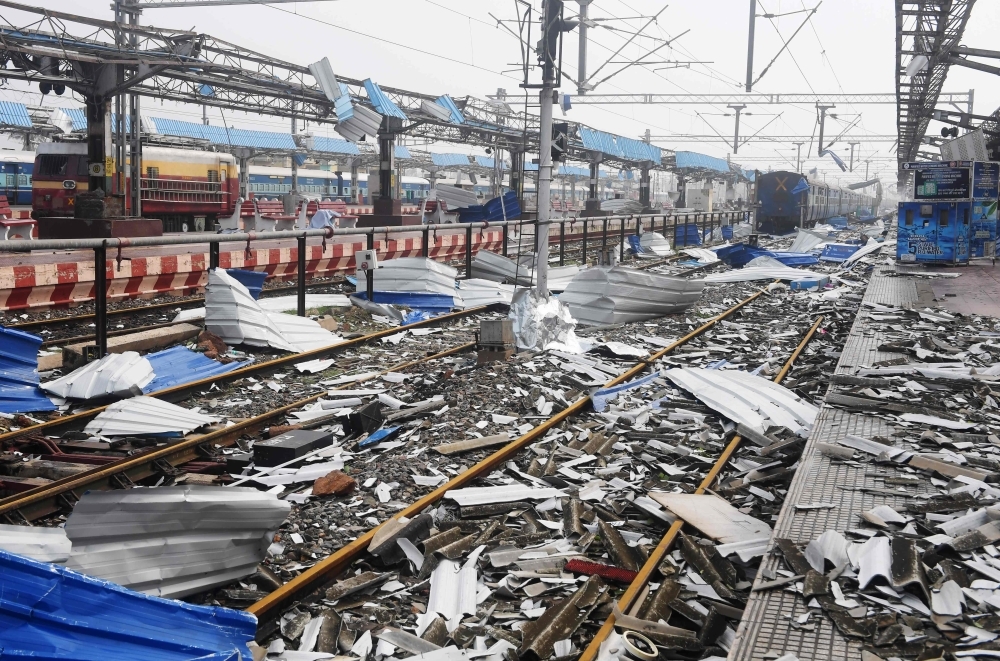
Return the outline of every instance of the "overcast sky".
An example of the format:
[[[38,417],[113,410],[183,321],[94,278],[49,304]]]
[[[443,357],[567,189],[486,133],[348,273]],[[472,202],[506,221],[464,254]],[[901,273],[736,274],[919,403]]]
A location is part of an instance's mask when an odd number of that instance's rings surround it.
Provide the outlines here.
[[[483,97],[504,87],[510,95],[520,94],[520,41],[492,17],[511,22],[505,24],[516,32],[514,0],[336,0],[265,6],[205,7],[146,10],[141,19],[146,24],[196,30],[301,65],[329,56],[336,74],[425,93]],[[602,24],[590,32],[590,72],[606,61],[648,17],[661,11],[659,18],[614,59],[631,60],[681,33],[685,33],[648,60],[709,62],[682,68],[655,70],[667,64],[631,68],[601,84],[593,93],[741,93],[746,70],[749,0],[676,0],[670,4],[651,0],[593,0],[590,15]],[[753,92],[891,93],[895,91],[895,20],[893,3],[886,0],[822,0],[816,12],[755,86]],[[566,117],[609,132],[638,138],[649,128],[657,145],[670,149],[697,151],[725,158],[733,149],[717,133],[731,141],[734,120],[725,106],[576,105]],[[741,135],[802,135],[804,170],[817,166],[845,184],[864,176],[864,172],[842,174],[830,161],[805,152],[816,125],[816,110],[809,105],[751,106],[741,122]],[[803,21],[818,0],[761,0],[758,14],[787,15],[757,18],[754,77],[759,75]],[[896,106],[840,104],[827,124],[827,136],[835,136],[857,119],[850,135],[896,135]],[[952,67],[944,90],[962,93],[975,88],[975,112],[987,115],[1000,105],[1000,88],[990,74]],[[745,167],[793,169],[796,149],[790,142],[749,142],[732,159]],[[981,2],[976,4],[963,44],[991,49],[991,26],[1000,25],[1000,3]],[[872,172],[894,180],[895,156],[891,142],[861,142],[854,161],[870,160]],[[108,0],[39,0],[47,8],[110,19]],[[172,105],[144,99],[143,113],[200,122],[201,108]],[[286,130],[289,121],[227,111],[225,119],[233,127]],[[13,81],[0,98],[38,105],[42,97]],[[575,31],[566,36],[564,48],[566,74],[576,80],[577,38]],[[3,9],[0,16],[13,24],[27,24],[26,15]],[[48,95],[46,105],[79,105],[78,101]],[[677,141],[676,135],[714,136],[698,143]],[[844,141],[833,147],[848,160],[849,148]],[[576,94],[575,85],[565,78],[561,91]],[[221,123],[220,110],[209,109],[211,123]],[[624,65],[606,64],[599,79]],[[567,14],[576,12],[577,2],[566,0]],[[932,122],[929,132],[938,133],[940,125]]]

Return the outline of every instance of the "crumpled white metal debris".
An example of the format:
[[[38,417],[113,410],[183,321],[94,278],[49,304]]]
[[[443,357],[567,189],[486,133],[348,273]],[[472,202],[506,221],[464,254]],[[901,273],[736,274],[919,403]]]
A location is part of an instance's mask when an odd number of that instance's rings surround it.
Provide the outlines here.
[[[537,259],[537,255],[533,253],[518,256],[517,261],[492,252],[483,250],[478,252],[473,259],[472,268],[472,274],[477,278],[498,282],[504,282],[529,287],[533,286],[536,282],[535,268]],[[548,272],[548,287],[550,291],[562,291],[574,276],[581,271],[580,267],[575,266],[549,267]]]
[[[711,264],[721,261],[716,251],[711,249],[703,248],[683,248],[681,252],[695,259],[701,264]],[[730,244],[727,243],[716,247],[716,249],[726,247]]]
[[[820,247],[829,241],[829,233],[825,231],[819,231],[814,229],[800,228],[795,228],[795,237],[788,251],[798,253],[805,253]]]
[[[216,268],[209,272],[206,294],[206,329],[217,335],[228,344],[245,344],[253,346],[266,346],[287,351],[298,352],[334,345],[342,341],[337,335],[326,330],[313,320],[281,313],[265,311],[249,292],[245,286],[223,270]]]
[[[806,279],[817,279],[825,277],[825,274],[787,266],[775,259],[765,255],[754,259],[741,269],[736,269],[705,275],[705,283],[721,283],[744,282],[759,280],[772,280],[776,279],[792,281]]]
[[[513,319],[513,327],[516,343],[519,348],[536,350],[555,349],[572,353],[583,353],[583,349],[574,331],[576,323],[567,306],[558,298],[551,296],[544,298],[540,297],[535,290],[523,289],[514,294],[508,318]]]
[[[378,291],[401,292],[428,292],[439,293],[451,296],[455,294],[455,281],[457,277],[457,270],[447,265],[428,258],[418,257],[403,257],[380,262],[374,273],[374,289]]]
[[[704,281],[659,274],[623,266],[617,266],[610,268],[593,268],[580,272],[569,284],[559,298],[567,304],[574,319],[585,325],[618,324],[651,319],[683,311],[698,301],[704,288]]]
[[[28,557],[41,562],[60,563],[64,562],[68,559],[71,549],[71,541],[67,538],[64,528],[47,528],[35,526],[20,526],[0,524],[0,549],[12,553]]]
[[[98,578],[102,578],[147,594],[176,598],[227,583],[252,573],[264,556],[267,533],[277,528],[288,515],[292,504],[278,499],[276,495],[249,488],[184,486],[86,492],[77,503],[65,526],[66,535],[74,545],[66,567]]]
[[[639,241],[641,248],[662,257],[672,256],[674,253],[669,242],[662,234],[655,232],[645,232],[641,234]]]
[[[147,359],[134,351],[129,351],[119,354],[109,354],[99,360],[90,363],[58,379],[40,384],[41,389],[64,398],[85,400],[108,397],[130,397],[142,394],[142,388],[149,384],[154,378],[153,368]]]
[[[454,293],[456,308],[463,309],[477,307],[498,303],[510,305],[515,291],[515,286],[487,280],[474,278],[457,281],[457,288]]]
[[[132,436],[177,436],[186,434],[198,428],[218,422],[218,418],[202,414],[152,397],[140,396],[114,403],[109,406],[88,423],[83,432],[88,434],[107,437]]]
[[[819,409],[784,387],[767,379],[737,370],[714,370],[698,368],[676,368],[664,371],[664,376],[691,393],[706,405],[733,421],[744,424],[762,434],[772,425],[782,426],[801,436],[808,435]]]

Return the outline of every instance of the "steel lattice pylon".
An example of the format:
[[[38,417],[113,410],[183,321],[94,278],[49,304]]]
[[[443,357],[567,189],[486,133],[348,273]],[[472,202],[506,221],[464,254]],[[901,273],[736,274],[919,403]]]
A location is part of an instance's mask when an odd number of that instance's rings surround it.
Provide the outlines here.
[[[899,140],[897,160],[899,164],[931,155],[919,150],[949,69],[949,55],[961,40],[975,0],[896,0],[896,45],[898,130]],[[927,57],[926,65],[911,76],[907,76],[907,68],[915,58]],[[900,185],[904,184],[906,175],[900,170]]]

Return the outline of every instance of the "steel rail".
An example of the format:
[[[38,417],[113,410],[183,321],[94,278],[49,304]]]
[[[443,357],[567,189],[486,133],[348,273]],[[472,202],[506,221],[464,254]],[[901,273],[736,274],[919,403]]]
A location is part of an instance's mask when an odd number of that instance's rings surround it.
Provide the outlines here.
[[[618,600],[618,607],[621,613],[627,613],[634,605],[647,586],[654,572],[669,551],[684,525],[684,521],[678,518],[669,528],[627,589]],[[694,493],[702,494],[711,487],[742,441],[741,436],[737,434],[733,437]],[[596,661],[601,645],[608,637],[615,627],[615,616],[610,614],[577,661]],[[823,316],[819,316],[772,381],[779,384],[788,373],[796,360],[814,335],[823,320]]]
[[[170,309],[185,306],[205,303],[204,295],[193,298],[186,298],[182,300],[168,301],[146,305],[140,307],[122,308],[107,311],[106,315],[110,317],[136,313],[143,314],[149,311],[164,309]],[[78,315],[40,319],[6,325],[6,327],[21,330],[42,326],[66,324],[96,318],[96,313],[86,313]],[[280,292],[293,292],[297,291],[297,285],[284,285],[282,286],[262,289],[261,297],[266,299],[269,294]],[[343,283],[347,280],[339,279],[328,282],[315,282],[308,284],[306,288],[338,285]],[[191,289],[204,287],[204,285],[193,285]],[[132,296],[120,300],[135,300]],[[83,302],[93,302],[92,298]],[[109,331],[108,336],[112,336],[113,332]]]
[[[281,609],[312,592],[327,581],[335,577],[366,550],[379,529],[389,521],[403,517],[411,518],[442,499],[447,491],[465,486],[480,476],[488,473],[554,427],[583,410],[590,403],[589,395],[578,399],[569,406],[459,475],[420,498],[381,524],[372,528],[351,542],[297,576],[246,609],[250,613],[265,621],[276,617]],[[633,378],[645,370],[657,360],[693,339],[699,336],[761,296],[766,290],[762,289],[723,312],[648,358],[637,363],[624,373],[607,382],[604,387],[613,387]]]
[[[285,413],[313,400],[302,400],[276,409],[220,430],[147,453],[138,455],[11,496],[0,501],[0,518],[20,511],[24,519],[37,518],[58,510],[56,500],[76,497],[74,490],[110,480],[112,475],[124,473],[141,464],[147,466],[159,459],[168,457],[175,453],[193,451],[206,442],[223,442],[228,436],[251,430],[261,422]],[[313,359],[409,329],[432,325],[436,322],[455,319],[486,310],[488,305],[445,315],[405,326],[395,327],[377,332],[339,344],[292,355],[176,387],[155,392],[148,395],[160,398],[183,394],[192,389],[209,386],[213,383],[249,375],[270,368]],[[102,406],[93,409],[4,434],[0,434],[0,442],[16,439],[39,431],[84,423],[108,407]],[[143,479],[141,475],[135,478],[128,474],[129,479]]]

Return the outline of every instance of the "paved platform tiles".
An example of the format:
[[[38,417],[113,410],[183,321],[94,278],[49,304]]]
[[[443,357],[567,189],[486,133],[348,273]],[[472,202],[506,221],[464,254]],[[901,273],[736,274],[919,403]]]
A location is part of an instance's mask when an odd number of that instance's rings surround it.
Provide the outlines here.
[[[887,489],[883,479],[903,474],[892,468],[870,464],[857,467],[836,464],[815,449],[817,442],[832,443],[850,434],[866,437],[889,434],[890,426],[884,419],[834,408],[824,405],[808,440],[784,504],[775,524],[772,539],[785,538],[801,544],[808,543],[830,528],[841,531],[859,526],[859,513],[884,504],[900,511],[909,499],[857,491],[861,487]],[[855,660],[861,658],[862,641],[843,637],[830,619],[822,615],[810,619],[812,630],[792,627],[795,619],[809,610],[801,596],[779,589],[751,594],[728,661],[769,661],[791,652],[801,661]],[[870,323],[869,310],[862,306],[846,342],[836,370],[837,374],[854,374],[857,368],[879,361],[899,358],[903,354],[882,352],[876,349],[884,340]],[[901,307],[921,306],[917,278],[897,274],[894,266],[878,265],[864,296],[864,302]],[[769,548],[760,570],[782,568],[778,553]],[[832,509],[797,510],[795,506],[822,502],[836,504]],[[991,286],[991,294],[1000,296],[999,283]],[[962,270],[963,275],[949,283],[964,279],[971,270]],[[829,392],[838,392],[838,387],[831,384]]]

